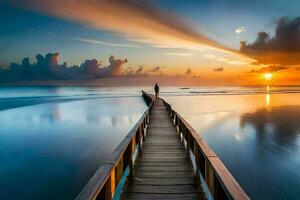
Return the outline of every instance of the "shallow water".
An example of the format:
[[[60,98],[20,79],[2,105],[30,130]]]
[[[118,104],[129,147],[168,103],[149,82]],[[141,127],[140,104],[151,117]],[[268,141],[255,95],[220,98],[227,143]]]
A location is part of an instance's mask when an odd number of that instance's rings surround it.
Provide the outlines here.
[[[300,94],[296,93],[282,94],[265,92],[265,94],[221,95],[217,94],[206,96],[171,96],[165,95],[165,97],[172,106],[187,119],[187,120],[205,140],[209,145],[219,156],[229,170],[252,199],[270,200],[289,199],[299,199],[300,193],[300,103]]]
[[[145,105],[138,91],[129,89],[123,89],[123,93],[116,88],[112,89],[82,88],[73,88],[37,87],[29,88],[7,88],[0,90],[3,109],[0,113],[0,189],[0,199],[74,199],[108,154],[112,152],[138,120],[146,109]],[[24,97],[28,98],[26,102],[22,101]],[[20,104],[15,104],[11,102],[20,102]],[[6,102],[7,107],[3,106]]]

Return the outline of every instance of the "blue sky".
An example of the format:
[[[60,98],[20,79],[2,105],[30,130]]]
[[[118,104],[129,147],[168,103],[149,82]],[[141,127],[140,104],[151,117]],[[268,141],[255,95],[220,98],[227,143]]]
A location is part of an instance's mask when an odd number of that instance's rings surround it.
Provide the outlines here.
[[[66,61],[70,65],[79,64],[86,59],[96,58],[101,60],[105,63],[110,55],[113,54],[119,57],[128,58],[130,64],[134,66],[143,65],[165,65],[172,66],[177,58],[177,65],[198,66],[197,62],[202,63],[196,57],[192,63],[186,61],[191,58],[181,58],[163,55],[170,52],[183,53],[190,53],[191,50],[160,48],[156,48],[147,44],[128,40],[127,36],[119,32],[90,27],[75,20],[67,20],[60,17],[48,15],[32,10],[28,10],[11,5],[5,0],[1,0],[0,5],[0,65],[5,66],[12,62],[21,62],[23,57],[30,57],[33,62],[36,54],[45,54],[49,52],[60,52],[60,62]],[[184,1],[164,0],[153,0],[152,3],[164,10],[175,14],[181,19],[189,21],[194,24],[194,28],[208,37],[231,48],[238,49],[240,40],[254,41],[256,37],[257,32],[262,31],[273,32],[274,28],[273,21],[282,16],[297,16],[300,12],[300,2],[296,0],[289,0],[288,3],[284,0],[229,0],[225,1],[219,0],[190,0]],[[75,40],[74,38],[82,38],[96,40],[109,43],[117,44],[121,43],[140,47],[141,48],[127,47],[119,47],[108,45],[89,43]],[[239,27],[243,27],[247,30],[238,34],[234,31]],[[126,25],[126,18],[124,22]]]

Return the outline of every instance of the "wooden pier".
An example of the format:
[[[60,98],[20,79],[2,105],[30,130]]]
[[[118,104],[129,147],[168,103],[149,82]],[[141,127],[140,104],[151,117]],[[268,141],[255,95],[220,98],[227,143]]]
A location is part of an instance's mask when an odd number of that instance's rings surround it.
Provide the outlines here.
[[[128,180],[122,192],[121,198],[122,200],[151,199],[205,199],[205,195],[201,186],[199,183],[200,181],[194,178],[194,172],[192,164],[185,149],[183,144],[178,136],[177,131],[170,117],[162,100],[160,99],[155,100],[152,108],[149,126],[147,128],[147,137],[142,149],[141,158],[138,159],[135,166],[134,174],[128,178]]]
[[[90,199],[104,199],[108,200],[115,199],[127,200],[152,199],[172,199],[176,200],[203,199],[211,198],[225,200],[229,199],[238,200],[248,200],[249,198],[217,156],[200,137],[196,132],[177,112],[173,110],[169,104],[162,99],[155,99],[154,96],[143,92],[143,96],[148,106],[148,108],[139,121],[103,165],[97,171],[88,183],[77,197],[76,200]]]

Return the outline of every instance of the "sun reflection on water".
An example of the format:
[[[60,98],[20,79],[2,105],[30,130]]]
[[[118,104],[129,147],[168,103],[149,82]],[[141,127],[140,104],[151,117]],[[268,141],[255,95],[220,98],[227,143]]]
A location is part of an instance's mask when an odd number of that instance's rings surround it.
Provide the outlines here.
[[[266,102],[266,106],[269,107],[271,98],[270,94],[266,94],[265,97]]]

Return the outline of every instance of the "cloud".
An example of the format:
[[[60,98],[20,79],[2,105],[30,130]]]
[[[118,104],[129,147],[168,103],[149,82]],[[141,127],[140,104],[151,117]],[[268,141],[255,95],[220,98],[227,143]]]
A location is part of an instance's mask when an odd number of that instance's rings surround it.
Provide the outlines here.
[[[59,64],[58,61],[59,57],[59,53],[49,53],[44,56],[40,54],[36,55],[36,62],[31,65],[29,58],[24,58],[21,64],[12,63],[8,69],[4,70],[0,70],[0,82],[20,80],[47,80],[58,79],[62,80],[71,79],[83,79],[92,78],[109,77],[118,76],[122,75],[121,72],[122,65],[128,62],[127,59],[116,59],[113,55],[109,57],[109,66],[102,67],[99,61],[95,59],[88,59],[83,62],[80,66],[67,66],[67,63]]]
[[[93,44],[110,46],[117,47],[134,48],[141,48],[141,46],[137,45],[130,44],[118,43],[112,43],[98,40],[86,38],[76,37],[72,37],[71,39],[76,41],[88,43]]]
[[[161,71],[161,67],[159,66],[155,67],[153,67],[150,71],[150,72],[157,73]]]
[[[139,68],[134,72],[137,74],[141,74],[143,70],[143,66],[139,66]]]
[[[256,70],[252,70],[251,72],[258,73],[266,73],[277,72],[287,70],[292,69],[291,67],[287,67],[275,65],[271,65],[271,66],[264,67],[260,69]]]
[[[81,68],[82,68],[84,74],[89,75],[97,75],[99,71],[100,65],[100,64],[97,59],[93,59],[91,60],[85,60],[85,62],[81,64]]]
[[[46,15],[52,16],[76,22],[96,28],[121,33],[124,37],[146,43],[150,43],[157,46],[175,46],[178,48],[210,48],[220,50],[220,51],[231,52],[232,50],[217,42],[209,38],[194,28],[195,26],[189,22],[183,20],[171,13],[157,7],[150,3],[152,1],[128,0],[84,0],[68,0],[64,1],[58,0],[25,0],[21,1],[15,0],[5,0],[5,1],[18,7],[40,13]]]
[[[245,27],[241,26],[241,27],[236,28],[235,33],[238,34],[243,33],[241,32],[246,32],[247,31]]]
[[[211,59],[215,59],[217,57],[215,55],[211,54],[205,54],[204,56],[207,58]]]
[[[188,68],[185,73],[186,75],[190,75],[194,73],[192,71],[191,68]]]
[[[121,74],[121,68],[123,64],[128,62],[128,60],[127,59],[121,60],[123,59],[115,59],[115,58],[112,54],[109,58],[109,65],[107,67],[101,68],[98,74],[100,77],[115,76],[120,76]]]
[[[132,67],[130,66],[126,68],[125,68],[122,73],[123,75],[130,76],[134,75],[134,71]]]
[[[290,65],[295,65],[300,63],[300,17],[293,18],[285,17],[280,17],[276,22],[276,27],[275,34],[272,38],[269,33],[263,32],[259,32],[255,42],[249,44],[245,41],[241,41],[240,52],[241,52],[256,59],[259,62],[265,64]]]
[[[186,57],[190,57],[194,55],[194,53],[182,52],[184,53],[174,52],[167,52],[169,53],[164,53],[164,55],[171,56],[175,56]]]
[[[220,72],[224,71],[223,67],[216,67],[218,68],[213,68],[213,71],[216,72]]]
[[[216,61],[231,65],[244,65],[252,63],[256,61],[257,60],[255,60],[249,58],[245,58],[233,56],[221,57],[218,56],[213,54],[205,54],[204,57],[208,58],[206,59],[216,60]]]

